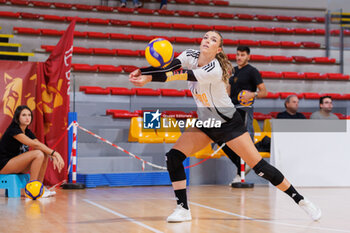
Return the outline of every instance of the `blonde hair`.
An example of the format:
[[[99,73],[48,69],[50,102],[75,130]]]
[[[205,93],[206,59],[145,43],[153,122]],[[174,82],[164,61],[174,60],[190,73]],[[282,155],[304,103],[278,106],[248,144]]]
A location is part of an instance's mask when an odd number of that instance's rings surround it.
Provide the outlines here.
[[[222,48],[222,51],[217,54],[216,54],[215,58],[218,60],[223,72],[223,76],[222,78],[225,83],[228,84],[228,81],[231,75],[232,75],[232,71],[233,67],[226,54],[224,53],[223,48],[223,38],[221,34],[217,31],[214,30],[213,32],[217,33],[220,37],[220,43],[219,47]]]

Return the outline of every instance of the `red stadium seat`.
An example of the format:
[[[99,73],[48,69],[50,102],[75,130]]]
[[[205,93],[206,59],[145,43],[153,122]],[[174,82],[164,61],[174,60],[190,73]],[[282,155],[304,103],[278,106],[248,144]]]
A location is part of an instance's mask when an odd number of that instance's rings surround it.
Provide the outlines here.
[[[311,42],[302,42],[300,43],[304,46],[302,47],[309,48],[320,48],[321,45],[319,43]]]
[[[103,39],[101,38],[105,39],[109,38],[109,34],[108,33],[96,32],[87,32],[87,36],[90,38],[99,38]]]
[[[224,31],[232,31],[233,29],[233,27],[231,26],[220,25],[216,25],[215,27],[214,25],[214,29],[221,32]]]
[[[141,41],[149,41],[153,39],[153,38],[152,36],[138,35],[131,35],[132,40]]]
[[[21,11],[20,15],[22,19],[39,19],[40,17],[40,15],[39,14],[35,14],[22,12]]]
[[[274,29],[274,33],[277,34],[293,34],[294,32],[294,30],[289,28],[282,28],[278,27],[276,28],[272,28]]]
[[[25,0],[10,0],[11,4],[16,5],[22,5],[27,6],[29,2]]]
[[[73,48],[73,53],[84,54],[93,54],[93,52],[94,52],[92,48],[75,47],[73,47]]]
[[[150,88],[135,88],[131,89],[136,91],[136,95],[147,96],[160,96],[161,92],[159,89],[155,90]]]
[[[231,60],[236,60],[236,54],[227,54],[228,59]]]
[[[229,5],[229,1],[217,0],[212,0],[212,2],[214,5],[227,6]]]
[[[226,45],[235,45],[233,46],[238,45],[238,41],[236,40],[227,39],[223,39],[223,44]]]
[[[110,92],[108,88],[107,89],[96,86],[81,86],[80,89],[80,91],[84,91],[86,95],[87,94],[93,94],[106,95],[110,94]]]
[[[129,73],[133,72],[134,70],[138,69],[138,67],[130,65],[121,65],[123,66],[119,66],[123,69],[124,72]]]
[[[213,30],[213,26],[205,25],[193,24],[195,25],[191,25],[193,26],[193,30],[199,30],[208,31]]]
[[[301,46],[301,43],[300,42],[284,41],[280,41],[281,48],[282,47],[291,47],[296,48]]]
[[[233,31],[238,32],[253,32],[253,28],[246,26],[233,26]]]
[[[320,79],[320,73],[312,72],[305,72],[304,74],[306,79]]]
[[[123,71],[121,67],[119,66],[115,67],[117,66],[109,65],[98,65],[98,71],[101,72],[106,72],[119,73]]]
[[[91,11],[94,7],[95,6],[83,4],[74,4],[73,6],[78,10],[84,10]]]
[[[254,19],[254,15],[246,14],[238,14],[236,15],[239,19],[248,20],[253,20]]]
[[[314,34],[317,35],[325,35],[325,29],[314,29]]]
[[[152,9],[140,8],[136,10],[138,11],[137,12],[140,14],[150,14],[151,15],[155,13],[156,11]]]
[[[325,21],[325,17],[314,17],[314,18],[317,22],[324,23]]]
[[[238,44],[240,45],[253,46],[259,46],[259,42],[258,41],[248,40],[238,40]]]
[[[126,40],[131,40],[132,38],[132,36],[130,35],[121,34],[117,33],[110,33],[109,35],[110,39]]]
[[[115,9],[112,7],[99,5],[97,6],[94,7],[99,11],[110,12],[111,12]]]
[[[51,6],[53,4],[50,2],[36,1],[30,1],[30,3],[34,5],[36,7],[47,7],[47,8]]]
[[[270,112],[269,115],[270,115],[274,118],[277,118],[277,116],[279,112]],[[278,94],[279,94],[279,93],[278,92]]]
[[[60,31],[52,29],[40,29],[42,35],[55,36],[59,36],[63,35],[64,31]]]
[[[71,21],[74,19],[76,19],[76,22],[79,23],[87,23],[88,22],[88,18],[73,17],[68,16],[67,15],[66,20],[70,22]]]
[[[121,20],[110,19],[110,23],[113,25],[122,26],[127,26],[129,23],[129,21]]]
[[[73,5],[71,4],[56,2],[52,4],[57,8],[71,9]]]
[[[292,62],[293,60],[293,58],[292,57],[280,56],[271,56],[271,61],[278,62]]]
[[[158,14],[161,15],[171,16],[175,15],[175,11],[171,10],[158,10]]]
[[[215,13],[207,12],[197,12],[198,16],[201,17],[211,18],[215,16]]]
[[[85,37],[83,38],[87,37],[87,32],[74,31],[74,37]]]
[[[126,49],[117,49],[115,50],[118,57],[119,56],[139,56],[139,52],[137,51],[130,50]]]
[[[139,115],[139,113],[135,112],[131,112],[127,110],[121,110],[111,109],[107,109],[106,111],[106,115],[112,115],[114,119],[115,118],[127,118],[138,117]]]
[[[173,29],[186,30],[192,30],[192,25],[178,23],[174,23],[173,25],[172,23],[172,27]]]
[[[272,61],[271,60],[271,57],[270,56],[258,55],[250,55],[250,60],[253,61],[268,62]]]
[[[195,16],[196,13],[192,11],[178,11],[176,12],[180,15],[179,16],[191,17]]]
[[[300,16],[295,16],[294,18],[299,22],[312,22],[313,18],[312,17]]]
[[[279,15],[281,16],[276,16],[276,19],[279,21],[293,21],[293,17],[291,16],[283,16]]]
[[[335,58],[321,57],[314,57],[312,58],[315,63],[326,63],[331,64],[336,63],[336,59]]]
[[[88,18],[88,23],[91,24],[95,24],[108,25],[110,21],[108,19],[92,18]]]
[[[325,75],[327,75],[329,80],[349,80],[350,75],[349,77],[349,75],[345,75],[340,73],[328,73]]]
[[[65,21],[66,19],[67,18],[63,16],[51,15],[42,15],[42,16],[44,20],[59,21]]]
[[[274,29],[273,28],[261,27],[253,27],[253,31],[257,33],[273,33],[274,31]]]
[[[137,21],[130,21],[130,26],[135,27],[144,27],[148,28],[152,26],[151,25],[149,22]]]
[[[175,0],[176,3],[181,4],[190,4],[191,0]]]
[[[236,16],[234,14],[226,13],[216,13],[216,14],[219,18],[228,19],[232,19]]]
[[[45,50],[47,52],[52,52],[55,48],[55,46],[53,45],[41,45],[41,48]]]
[[[340,30],[338,29],[333,29],[335,30],[331,30],[330,33],[332,35],[339,35],[340,34]]]
[[[260,46],[269,47],[278,47],[280,46],[280,42],[271,41],[265,40],[260,40],[259,42]]]
[[[161,90],[161,95],[164,96],[169,96],[182,97],[186,96],[186,94],[184,90],[168,89],[161,89],[160,92]]]
[[[340,119],[346,119],[346,116],[340,113],[333,113]]]
[[[314,29],[302,28],[295,28],[294,31],[295,34],[303,34],[310,35],[314,34]]]
[[[13,30],[15,33],[22,34],[27,34],[40,35],[40,29],[26,28],[18,27],[14,27]]]
[[[172,28],[172,24],[168,23],[158,22],[152,22],[151,25],[152,28],[163,28],[170,29]]]
[[[93,72],[97,72],[98,68],[97,65],[81,64],[72,64],[73,70],[76,71],[80,71]]]
[[[312,112],[301,112],[305,117],[306,119],[310,119],[310,118],[312,114]]]
[[[133,89],[134,90],[127,89],[129,88],[119,87],[108,87],[110,90],[112,95],[135,95],[136,91]]]
[[[254,112],[253,114],[253,118],[259,121],[261,120],[262,121],[266,119],[270,119],[272,118],[271,115],[267,114],[260,113],[258,112]]]
[[[261,77],[264,78],[269,78],[278,79],[282,78],[282,74],[281,73],[277,73],[272,71],[260,71]]]
[[[175,37],[175,42],[178,43],[196,43],[196,38],[179,37]]]
[[[270,21],[274,20],[275,16],[267,15],[256,15],[255,17],[259,20]]]
[[[210,4],[210,0],[195,0],[193,1],[195,4],[204,5],[209,5]]]
[[[304,79],[305,77],[304,73],[292,72],[282,72],[283,77],[286,79]]]
[[[93,48],[93,50],[94,54],[99,55],[116,55],[116,51],[115,49],[99,48]]]
[[[344,100],[350,100],[350,94],[342,94],[340,98],[339,96],[339,99]],[[348,119],[350,119],[349,117]]]
[[[304,94],[304,98],[307,99],[319,99],[320,98],[320,94],[316,93],[302,93]]]
[[[268,92],[266,97],[263,98],[270,99],[277,99],[281,96],[279,95],[281,94],[277,93]]]
[[[341,94],[337,93],[324,93],[320,95],[323,96],[329,96],[333,99],[339,99],[341,96]]]
[[[4,11],[0,11],[0,17],[16,18],[19,18],[20,17],[20,13],[16,12],[18,13]]]
[[[294,61],[300,63],[310,63],[312,62],[312,58],[308,58],[303,56],[293,56]]]

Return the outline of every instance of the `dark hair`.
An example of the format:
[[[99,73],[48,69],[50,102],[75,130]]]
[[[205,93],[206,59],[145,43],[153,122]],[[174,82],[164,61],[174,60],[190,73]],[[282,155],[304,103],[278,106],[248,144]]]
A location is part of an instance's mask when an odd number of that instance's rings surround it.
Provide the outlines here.
[[[246,52],[249,56],[250,52],[250,48],[247,46],[238,46],[237,49],[237,51],[244,52]]]
[[[31,122],[29,123],[32,123],[33,119],[33,114],[31,110],[28,106],[25,105],[21,105],[17,107],[14,114],[12,121],[12,123],[16,123],[16,124],[20,125],[19,119],[21,112],[25,109],[29,110],[31,114]]]
[[[326,98],[328,98],[332,100],[331,96],[329,96],[325,95],[325,96],[320,97],[319,104],[323,104],[323,100]]]

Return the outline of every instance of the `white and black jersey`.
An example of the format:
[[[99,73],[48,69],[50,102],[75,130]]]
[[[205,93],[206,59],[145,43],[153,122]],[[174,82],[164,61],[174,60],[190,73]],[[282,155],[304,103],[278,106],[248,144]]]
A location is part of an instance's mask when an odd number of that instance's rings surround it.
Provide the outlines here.
[[[233,104],[226,90],[226,85],[222,78],[222,69],[217,59],[213,60],[206,65],[198,68],[199,51],[197,50],[187,49],[176,58],[180,60],[182,68],[192,70],[194,76],[197,81],[188,81],[188,85],[198,107],[198,111],[199,119],[204,120],[210,118],[214,118],[223,122],[229,121],[233,116],[235,109]]]

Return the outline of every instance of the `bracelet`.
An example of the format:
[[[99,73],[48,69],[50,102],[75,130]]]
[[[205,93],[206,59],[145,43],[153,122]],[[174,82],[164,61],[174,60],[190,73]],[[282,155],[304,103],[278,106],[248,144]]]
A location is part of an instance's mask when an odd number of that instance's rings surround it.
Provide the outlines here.
[[[53,150],[50,156],[54,156],[53,155],[55,152],[55,150]]]

